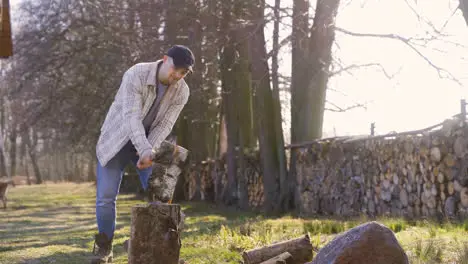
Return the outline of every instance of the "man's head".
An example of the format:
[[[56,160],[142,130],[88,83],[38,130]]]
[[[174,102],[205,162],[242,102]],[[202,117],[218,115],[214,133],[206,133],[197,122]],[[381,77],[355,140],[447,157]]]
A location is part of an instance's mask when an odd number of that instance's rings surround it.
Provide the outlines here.
[[[175,45],[169,49],[166,53],[163,58],[163,63],[160,70],[159,75],[159,80],[163,83],[168,85],[172,84],[185,77],[188,73],[193,71],[192,67],[193,67],[195,60],[194,56],[192,52],[188,47],[181,45]]]

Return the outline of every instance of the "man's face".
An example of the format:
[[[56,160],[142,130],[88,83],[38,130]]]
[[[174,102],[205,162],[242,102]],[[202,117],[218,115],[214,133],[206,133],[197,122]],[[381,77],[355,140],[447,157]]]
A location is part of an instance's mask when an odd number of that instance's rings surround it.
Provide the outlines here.
[[[173,65],[169,68],[168,79],[169,84],[173,84],[175,83],[186,76],[188,74],[189,70],[186,68],[178,68]]]

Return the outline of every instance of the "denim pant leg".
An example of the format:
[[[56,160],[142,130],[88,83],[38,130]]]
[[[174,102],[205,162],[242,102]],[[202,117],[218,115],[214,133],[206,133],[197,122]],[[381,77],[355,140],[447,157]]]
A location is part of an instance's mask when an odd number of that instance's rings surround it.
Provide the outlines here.
[[[99,232],[107,235],[109,239],[113,239],[116,223],[116,202],[123,174],[124,169],[129,160],[125,156],[122,151],[108,162],[108,163],[104,168],[98,160],[97,169],[96,200],[96,218]]]
[[[143,189],[146,191],[148,187],[148,180],[151,175],[152,171],[152,166],[151,166],[148,168],[141,170],[136,167],[139,157],[136,155],[135,154],[132,158],[132,163],[134,164],[136,169],[139,176],[140,181]]]

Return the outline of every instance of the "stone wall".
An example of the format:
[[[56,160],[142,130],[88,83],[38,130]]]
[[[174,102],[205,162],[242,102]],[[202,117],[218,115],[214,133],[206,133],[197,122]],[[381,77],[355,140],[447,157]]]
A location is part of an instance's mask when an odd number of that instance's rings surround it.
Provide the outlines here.
[[[467,154],[468,129],[463,127],[458,120],[447,120],[438,130],[409,132],[389,136],[371,136],[338,138],[318,141],[293,150],[298,156],[296,165],[298,185],[301,201],[301,215],[318,215],[357,216],[363,214],[374,216],[386,215],[412,217],[464,217],[468,211],[468,158]],[[195,191],[191,191],[191,197],[210,196],[206,193],[211,193],[214,201],[226,180],[225,165],[223,160],[207,162],[193,167],[189,181],[189,188],[206,194],[197,196]],[[261,172],[257,157],[250,157],[245,174],[248,180],[250,204],[254,208],[259,208],[263,199]],[[203,186],[212,186],[210,189]],[[239,170],[238,175],[242,175]]]

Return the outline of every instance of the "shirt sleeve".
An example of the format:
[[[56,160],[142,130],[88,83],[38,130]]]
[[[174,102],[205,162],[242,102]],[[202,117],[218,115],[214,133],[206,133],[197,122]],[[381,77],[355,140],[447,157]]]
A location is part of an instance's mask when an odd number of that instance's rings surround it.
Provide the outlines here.
[[[128,122],[130,132],[129,136],[131,141],[140,155],[141,156],[148,155],[152,150],[150,142],[146,137],[144,128],[141,116],[142,116],[141,93],[142,93],[141,88],[142,87],[140,79],[138,77],[138,72],[136,67],[133,67],[128,70],[125,73],[122,80],[121,87],[123,94],[123,119]]]

